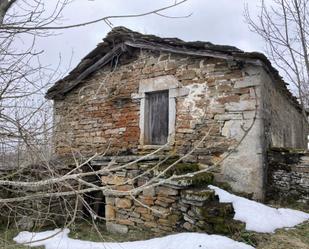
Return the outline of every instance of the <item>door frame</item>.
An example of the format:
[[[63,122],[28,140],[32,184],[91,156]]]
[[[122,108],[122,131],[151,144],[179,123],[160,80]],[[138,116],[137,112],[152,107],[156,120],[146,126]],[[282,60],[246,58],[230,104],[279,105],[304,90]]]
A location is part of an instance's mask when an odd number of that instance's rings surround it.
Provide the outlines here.
[[[182,87],[181,83],[177,79],[174,75],[168,75],[164,76],[160,76],[152,78],[140,80],[139,85],[139,92],[132,94],[132,98],[140,100],[140,117],[139,121],[140,135],[140,144],[139,148],[144,149],[162,147],[162,145],[147,145],[145,139],[145,117],[146,93],[159,91],[168,90],[169,96],[168,106],[169,104],[168,130],[167,145],[170,146],[174,145],[175,141],[175,135],[176,113],[176,97],[185,96],[189,94],[189,89],[185,87]]]

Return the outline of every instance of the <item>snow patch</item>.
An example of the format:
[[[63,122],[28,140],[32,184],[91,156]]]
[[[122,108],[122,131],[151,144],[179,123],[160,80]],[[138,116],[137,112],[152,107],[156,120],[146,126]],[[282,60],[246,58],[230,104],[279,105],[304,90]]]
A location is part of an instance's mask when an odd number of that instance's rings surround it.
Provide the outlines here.
[[[159,238],[152,239],[144,241],[128,242],[119,243],[97,242],[84,241],[68,238],[69,229],[64,229],[62,232],[59,228],[54,230],[36,233],[26,232],[20,232],[14,239],[14,241],[20,244],[25,244],[31,247],[41,246],[45,246],[45,249],[224,249],[254,249],[253,247],[233,240],[223,236],[215,235],[210,235],[198,233],[182,233]],[[40,240],[42,241],[34,242],[36,240]]]
[[[276,209],[260,203],[241,197],[231,194],[217,187],[210,185],[209,188],[213,189],[218,196],[221,203],[232,203],[235,211],[234,219],[241,221],[246,223],[246,230],[264,233],[273,233],[276,229],[293,227],[309,219],[309,214],[307,213],[295,210],[283,208]]]

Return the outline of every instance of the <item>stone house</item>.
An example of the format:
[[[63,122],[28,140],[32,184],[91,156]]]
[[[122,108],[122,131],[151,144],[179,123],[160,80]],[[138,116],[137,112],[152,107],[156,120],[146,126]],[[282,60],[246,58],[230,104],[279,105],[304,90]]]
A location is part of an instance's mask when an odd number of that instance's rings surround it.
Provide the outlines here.
[[[151,156],[152,160],[160,160],[162,155],[185,156],[182,161],[201,168],[216,165],[214,176],[216,181],[228,183],[234,191],[250,194],[256,199],[264,199],[267,176],[267,149],[273,147],[306,148],[307,142],[308,125],[302,114],[299,104],[289,91],[277,71],[263,54],[254,52],[248,53],[231,46],[214,45],[208,42],[185,42],[176,38],[164,38],[136,33],[121,26],[113,29],[95,49],[89,53],[69,75],[57,82],[47,91],[46,98],[54,100],[54,141],[55,153],[59,155],[67,155],[75,151],[87,157],[96,153],[104,153],[104,157],[94,160],[93,164],[104,166],[114,157],[119,164],[135,159],[141,164],[102,177],[103,184],[108,184],[120,189],[127,189],[131,187],[126,180],[146,170],[154,161],[139,158],[165,145],[157,157]],[[116,206],[132,211],[140,207],[133,200],[109,197],[106,201],[106,209],[111,221],[127,226],[137,224],[140,217],[152,228],[154,218],[145,211],[136,212],[136,218],[125,212],[117,213]],[[167,209],[171,207],[185,210],[188,207],[173,205],[176,199],[195,191],[186,189],[190,193],[180,193],[178,188],[162,187],[154,193],[145,193],[141,198],[145,203]],[[122,223],[113,221],[117,215],[122,218]],[[168,230],[164,220],[161,225]],[[162,206],[154,203],[166,203]]]

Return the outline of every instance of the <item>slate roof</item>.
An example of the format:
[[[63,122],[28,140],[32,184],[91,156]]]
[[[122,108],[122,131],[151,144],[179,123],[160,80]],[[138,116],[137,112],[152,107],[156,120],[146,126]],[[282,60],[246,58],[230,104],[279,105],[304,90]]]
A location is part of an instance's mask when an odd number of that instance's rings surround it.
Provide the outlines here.
[[[286,84],[278,72],[264,54],[256,52],[245,52],[233,46],[220,45],[216,45],[209,42],[196,41],[192,42],[186,42],[176,38],[163,38],[153,35],[142,34],[123,27],[116,27],[109,32],[102,42],[98,44],[96,48],[83,58],[79,64],[65,77],[54,84],[46,93],[46,98],[51,99],[63,99],[65,95],[81,83],[94,72],[108,64],[114,58],[129,51],[128,47],[169,52],[187,55],[211,57],[236,60],[263,66],[273,77],[276,82],[277,88],[283,91],[283,92],[297,108],[301,108],[297,100],[287,88]]]

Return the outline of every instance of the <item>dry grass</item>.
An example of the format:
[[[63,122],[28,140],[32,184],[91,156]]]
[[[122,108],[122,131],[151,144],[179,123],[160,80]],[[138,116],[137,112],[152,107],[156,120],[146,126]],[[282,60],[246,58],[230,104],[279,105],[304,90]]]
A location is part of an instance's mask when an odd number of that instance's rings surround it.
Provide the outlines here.
[[[69,235],[71,238],[85,240],[101,242],[121,242],[128,241],[143,240],[152,238],[154,235],[150,233],[143,231],[137,231],[131,232],[125,235],[117,234],[113,234],[106,231],[104,225],[98,225],[98,229],[100,232],[99,234],[96,229],[90,224],[85,223],[81,223],[70,227],[71,231]],[[0,229],[0,249],[23,249],[30,248],[23,246],[14,244],[13,238],[20,232],[16,229]],[[50,230],[54,228],[46,228],[41,230]],[[35,247],[39,249],[43,249],[45,247]]]
[[[306,222],[306,223],[289,230],[283,229],[278,230],[275,234],[269,235],[261,235],[258,239],[258,245],[257,249],[309,249],[309,222]]]
[[[290,230],[282,229],[278,230],[273,234],[262,234],[247,232],[237,235],[234,239],[247,243],[259,249],[309,249],[309,221]],[[99,235],[94,227],[89,224],[82,223],[70,228],[71,230],[70,237],[76,239],[105,242],[118,242],[140,240],[148,239],[154,237],[154,235],[143,231],[138,231],[123,235],[109,233],[105,230],[103,225],[98,227],[100,232]],[[12,238],[18,234],[18,230],[12,229],[7,230],[0,230],[0,249],[25,249],[29,247],[20,246],[13,243]],[[43,249],[43,247],[38,248]]]

